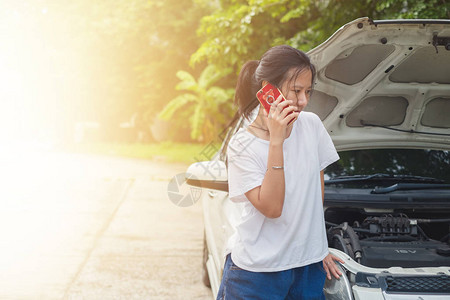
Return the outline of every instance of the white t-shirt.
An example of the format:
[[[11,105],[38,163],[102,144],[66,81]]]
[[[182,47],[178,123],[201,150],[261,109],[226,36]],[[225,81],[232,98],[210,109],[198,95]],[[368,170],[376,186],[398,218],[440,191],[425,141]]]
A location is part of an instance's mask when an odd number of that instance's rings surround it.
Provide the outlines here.
[[[261,272],[280,271],[303,266],[323,260],[328,253],[328,246],[324,221],[320,175],[320,171],[339,159],[338,155],[330,137],[317,115],[309,112],[301,112],[297,120],[294,124],[290,135],[283,143],[285,182],[285,199],[281,217],[272,219],[266,217],[256,209],[246,197],[244,193],[262,184],[267,167],[269,141],[258,138],[242,127],[230,140],[227,151],[228,159],[228,170],[229,196],[232,201],[239,202],[244,202],[241,222],[237,225],[235,234],[228,241],[226,253],[231,253],[233,261],[237,266],[248,271]]]

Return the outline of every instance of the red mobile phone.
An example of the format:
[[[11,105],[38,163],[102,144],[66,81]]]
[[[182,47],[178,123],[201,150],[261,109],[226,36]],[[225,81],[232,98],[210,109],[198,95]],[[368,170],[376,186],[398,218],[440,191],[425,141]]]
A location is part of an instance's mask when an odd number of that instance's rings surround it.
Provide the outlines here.
[[[262,87],[256,94],[256,96],[265,109],[267,113],[269,113],[272,103],[282,94],[280,90],[271,84],[269,83]],[[282,101],[286,100],[283,95],[282,97],[283,97]]]
[[[282,98],[281,102],[286,100],[279,89],[272,85],[272,84],[268,83],[263,87],[256,93],[256,96],[265,109],[268,114],[269,112],[272,104],[281,94]],[[296,119],[292,119],[288,124],[289,125]],[[288,115],[292,113],[291,111]]]

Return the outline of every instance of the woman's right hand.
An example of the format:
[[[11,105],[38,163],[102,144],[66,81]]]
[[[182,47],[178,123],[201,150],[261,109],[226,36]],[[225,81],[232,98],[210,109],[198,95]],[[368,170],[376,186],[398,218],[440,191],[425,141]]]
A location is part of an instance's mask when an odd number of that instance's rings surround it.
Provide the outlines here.
[[[292,120],[296,119],[299,115],[297,107],[293,105],[295,101],[289,100],[282,101],[283,99],[281,94],[272,104],[268,115],[264,109],[264,112],[267,118],[267,125],[270,135],[270,142],[279,144],[283,143],[287,135],[288,123]]]

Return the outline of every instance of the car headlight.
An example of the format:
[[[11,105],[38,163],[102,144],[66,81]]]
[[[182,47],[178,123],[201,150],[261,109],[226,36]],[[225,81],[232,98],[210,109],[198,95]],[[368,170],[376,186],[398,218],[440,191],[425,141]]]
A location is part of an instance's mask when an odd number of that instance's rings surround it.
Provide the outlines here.
[[[346,274],[345,270],[338,264],[337,265],[342,274],[342,276],[338,279],[332,276],[331,280],[326,279],[324,287],[324,294],[327,300],[351,300],[353,299],[351,286]]]

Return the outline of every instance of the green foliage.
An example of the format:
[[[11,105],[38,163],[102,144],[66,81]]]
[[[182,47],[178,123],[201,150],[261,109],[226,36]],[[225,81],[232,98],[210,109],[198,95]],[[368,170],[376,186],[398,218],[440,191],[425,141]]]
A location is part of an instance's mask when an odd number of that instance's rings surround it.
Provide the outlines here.
[[[238,0],[227,3],[223,3],[222,8],[217,10],[211,15],[203,17],[197,33],[206,38],[199,48],[191,57],[190,63],[194,65],[204,60],[216,64],[221,67],[235,67],[236,64],[241,65],[243,61],[250,59],[255,53],[261,53],[264,49],[268,42],[282,35],[282,31],[278,30],[277,21],[274,17],[280,10],[284,10],[284,1],[241,1]],[[267,6],[271,6],[272,10],[266,10]]]
[[[366,16],[375,19],[416,18],[450,18],[450,2],[446,0],[324,0],[317,1],[311,0],[241,0],[227,1],[223,0],[219,9],[215,11],[210,15],[203,17],[197,33],[205,39],[197,50],[191,57],[191,65],[204,61],[213,62],[221,68],[227,68],[231,67],[237,72],[242,64],[249,59],[256,59],[271,46],[285,43],[306,51],[311,49],[324,41],[341,26],[357,18]]]
[[[198,141],[207,141],[212,140],[223,126],[230,115],[232,110],[231,99],[233,95],[233,89],[224,89],[213,85],[222,78],[230,73],[232,69],[224,69],[219,73],[214,65],[208,65],[202,72],[197,80],[189,73],[185,71],[178,71],[177,76],[181,81],[176,85],[177,90],[186,91],[186,92],[172,99],[163,109],[159,114],[160,118],[166,120],[172,119],[176,112],[182,110],[190,115],[189,120],[191,131],[191,139]]]

